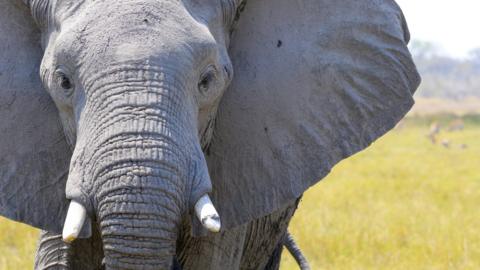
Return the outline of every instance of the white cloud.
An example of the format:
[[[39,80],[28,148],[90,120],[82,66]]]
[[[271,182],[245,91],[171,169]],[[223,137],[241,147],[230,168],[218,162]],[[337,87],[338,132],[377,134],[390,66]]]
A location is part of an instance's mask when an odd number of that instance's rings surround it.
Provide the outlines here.
[[[411,33],[412,39],[435,42],[442,48],[444,52],[452,56],[459,57],[466,57],[469,51],[475,48],[480,48],[480,0],[396,0],[404,12]]]

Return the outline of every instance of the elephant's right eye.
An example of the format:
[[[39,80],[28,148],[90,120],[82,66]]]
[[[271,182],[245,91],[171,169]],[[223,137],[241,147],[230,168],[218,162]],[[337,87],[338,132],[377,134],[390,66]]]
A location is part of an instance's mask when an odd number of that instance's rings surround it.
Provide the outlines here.
[[[59,87],[59,88],[63,89],[66,95],[69,96],[72,94],[73,90],[73,84],[71,80],[62,69],[57,69],[55,76],[56,78],[56,82]]]

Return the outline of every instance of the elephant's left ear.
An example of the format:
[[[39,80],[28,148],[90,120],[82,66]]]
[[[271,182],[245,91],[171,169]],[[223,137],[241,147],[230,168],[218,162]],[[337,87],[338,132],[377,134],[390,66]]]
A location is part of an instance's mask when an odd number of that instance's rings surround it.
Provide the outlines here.
[[[0,2],[0,215],[46,230],[57,233],[61,233],[68,203],[65,197],[65,186],[71,153],[65,139],[56,108],[48,93],[43,89],[39,74],[39,68],[43,53],[40,44],[40,32],[33,20],[27,7],[20,0],[10,1],[1,1]]]
[[[235,76],[220,105],[213,142],[207,154],[214,191],[213,199],[220,213],[224,230],[270,213],[297,198],[309,187],[325,177],[336,163],[365,148],[393,127],[413,105],[412,95],[420,83],[420,79],[407,47],[409,34],[401,9],[392,0],[345,0],[341,1],[321,0],[277,0],[273,1],[248,1],[237,23],[231,41],[230,55],[233,62]]]

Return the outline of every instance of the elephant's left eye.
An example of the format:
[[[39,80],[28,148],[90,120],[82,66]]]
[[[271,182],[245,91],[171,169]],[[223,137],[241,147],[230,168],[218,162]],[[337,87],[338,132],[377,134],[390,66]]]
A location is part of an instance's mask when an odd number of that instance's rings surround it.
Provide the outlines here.
[[[200,78],[198,85],[198,90],[203,94],[205,94],[212,86],[213,85],[216,78],[216,71],[214,67],[209,67],[202,75]]]

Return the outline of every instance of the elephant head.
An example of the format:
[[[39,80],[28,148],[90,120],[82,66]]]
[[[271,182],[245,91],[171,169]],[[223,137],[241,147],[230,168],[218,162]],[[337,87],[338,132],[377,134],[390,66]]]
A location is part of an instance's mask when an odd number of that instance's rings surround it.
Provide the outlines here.
[[[97,223],[101,231],[107,267],[169,267],[174,254],[179,224],[186,218],[191,220],[193,236],[220,230],[220,218],[223,231],[270,213],[299,197],[306,189],[324,177],[337,162],[363,149],[394,126],[413,104],[412,96],[420,80],[407,48],[408,32],[402,13],[394,1],[276,1],[274,6],[267,1],[199,0],[123,0],[111,1],[30,0],[0,2],[0,214],[52,232],[61,232],[65,222],[66,237],[89,237],[92,222]]]

